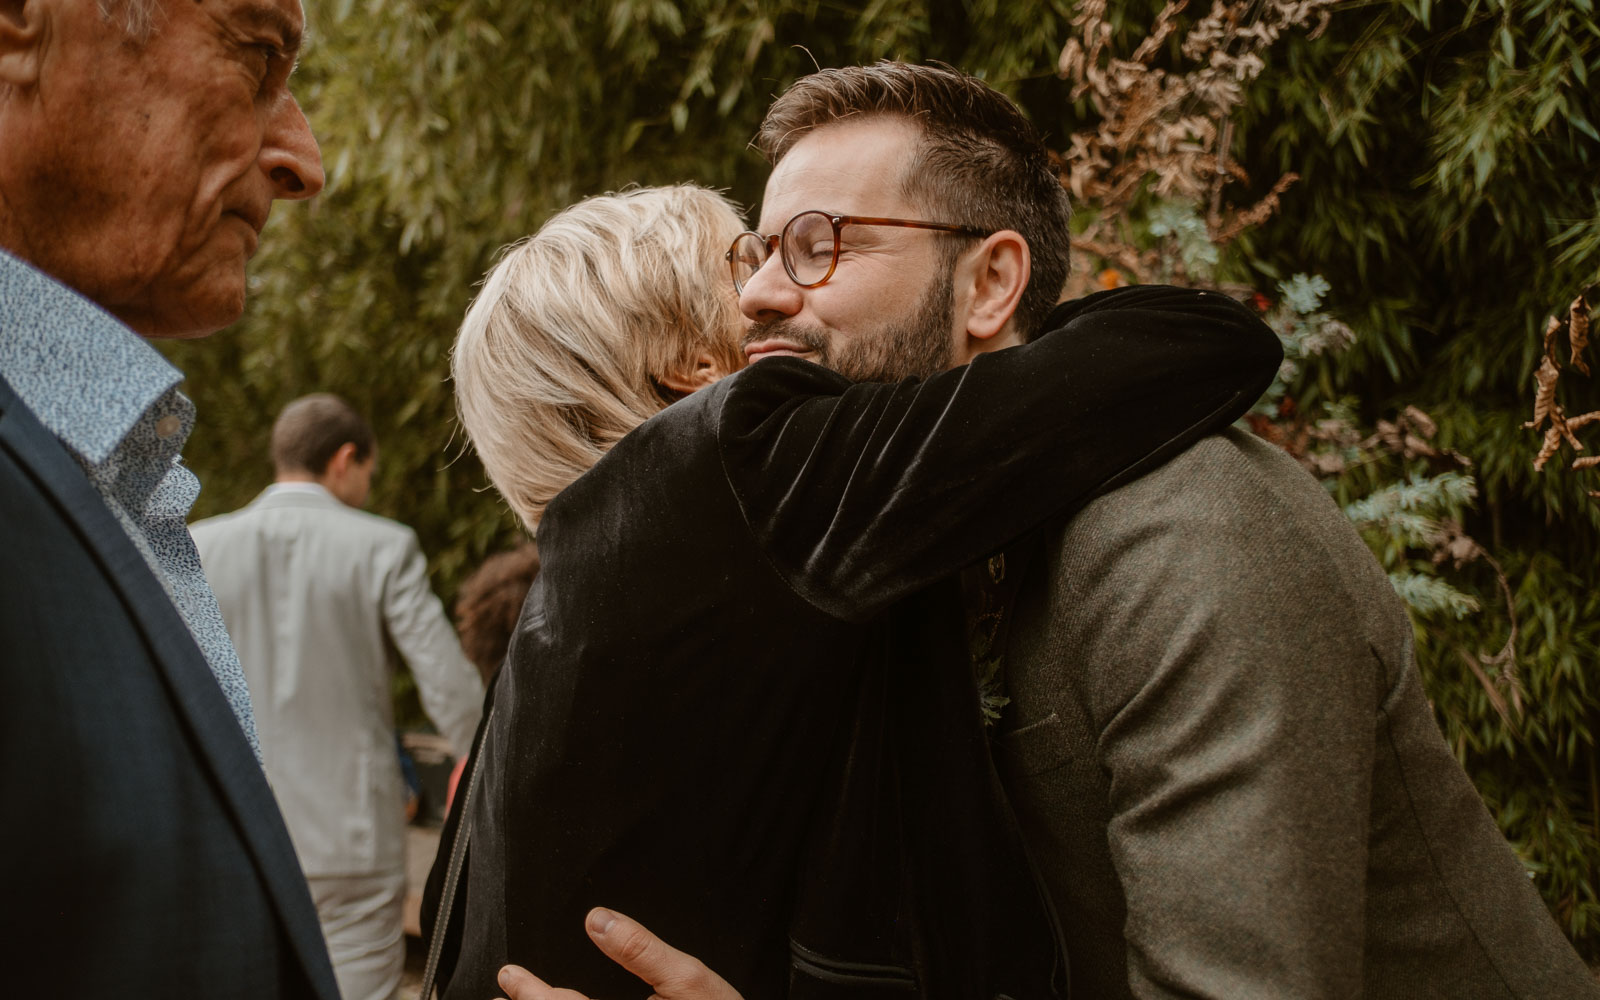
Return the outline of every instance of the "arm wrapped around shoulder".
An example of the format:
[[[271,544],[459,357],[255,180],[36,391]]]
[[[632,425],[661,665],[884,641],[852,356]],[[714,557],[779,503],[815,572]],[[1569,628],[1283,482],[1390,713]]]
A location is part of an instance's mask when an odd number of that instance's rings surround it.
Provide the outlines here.
[[[1128,480],[1244,414],[1274,377],[1283,356],[1277,336],[1241,305],[1218,293],[1138,286],[1091,296],[1056,309],[1046,332],[1027,345],[990,354],[923,381],[858,385],[806,363],[781,358],[763,361],[719,387],[717,426],[724,471],[752,531],[778,571],[798,593],[830,614],[859,621],[908,593],[993,552],[1051,516],[1077,509],[1110,486]]]

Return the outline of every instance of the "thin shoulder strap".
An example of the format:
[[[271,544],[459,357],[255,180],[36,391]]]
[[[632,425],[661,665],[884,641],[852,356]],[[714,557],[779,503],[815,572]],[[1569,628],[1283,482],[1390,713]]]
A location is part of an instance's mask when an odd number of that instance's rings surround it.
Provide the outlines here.
[[[481,742],[477,753],[471,758],[464,799],[460,805],[462,811],[455,839],[452,846],[441,894],[439,910],[434,923],[420,995],[421,1000],[434,1000],[437,972],[447,930],[454,915],[457,888],[472,829],[473,811],[482,773],[481,758],[486,746],[486,742]],[[483,728],[487,732],[492,722],[494,708],[491,704]]]

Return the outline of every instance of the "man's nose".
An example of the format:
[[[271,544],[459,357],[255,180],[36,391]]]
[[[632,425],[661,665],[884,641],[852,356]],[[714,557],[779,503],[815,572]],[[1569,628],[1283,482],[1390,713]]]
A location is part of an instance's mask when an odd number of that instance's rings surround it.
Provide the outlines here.
[[[291,94],[284,93],[269,122],[260,159],[261,165],[272,184],[274,199],[300,200],[312,197],[324,187],[325,179],[318,145],[303,112]]]
[[[790,279],[779,256],[775,253],[744,283],[739,302],[741,313],[749,320],[760,322],[793,316],[799,312],[803,303],[803,290]]]

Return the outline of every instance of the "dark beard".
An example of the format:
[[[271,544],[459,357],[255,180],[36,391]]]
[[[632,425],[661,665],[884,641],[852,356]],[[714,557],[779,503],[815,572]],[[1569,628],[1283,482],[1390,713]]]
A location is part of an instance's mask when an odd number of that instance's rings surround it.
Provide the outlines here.
[[[952,327],[953,283],[947,275],[929,287],[909,317],[888,321],[873,330],[858,330],[844,340],[838,352],[832,351],[822,331],[787,318],[752,324],[743,341],[746,345],[768,339],[786,340],[812,354],[812,360],[856,382],[895,382],[908,377],[924,379],[952,366]]]

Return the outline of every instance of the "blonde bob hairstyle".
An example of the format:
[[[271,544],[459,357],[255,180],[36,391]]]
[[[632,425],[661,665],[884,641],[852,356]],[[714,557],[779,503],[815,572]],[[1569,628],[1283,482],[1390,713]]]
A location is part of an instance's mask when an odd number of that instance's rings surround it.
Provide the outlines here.
[[[487,276],[458,333],[450,360],[459,416],[495,487],[533,533],[549,501],[594,465],[621,438],[682,394],[668,386],[694,381],[695,374],[726,374],[743,366],[742,321],[723,255],[743,226],[733,206],[717,192],[691,185],[635,189],[586,199],[553,216],[533,235],[505,249]]]

